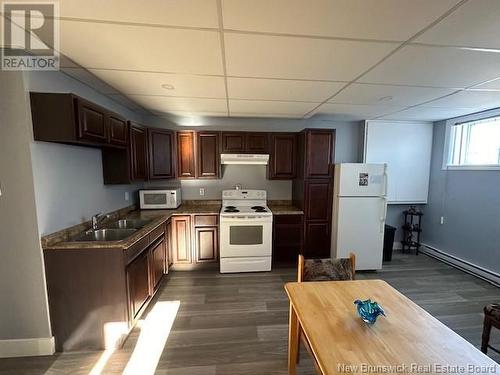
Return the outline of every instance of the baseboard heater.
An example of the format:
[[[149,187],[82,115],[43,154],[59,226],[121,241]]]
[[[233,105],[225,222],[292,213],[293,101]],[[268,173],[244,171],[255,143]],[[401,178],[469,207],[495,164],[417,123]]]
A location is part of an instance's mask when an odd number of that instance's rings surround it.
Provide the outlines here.
[[[465,272],[475,276],[484,280],[500,288],[500,274],[494,272],[478,266],[460,258],[456,257],[434,247],[424,244],[423,243],[419,250],[420,252],[439,260]]]

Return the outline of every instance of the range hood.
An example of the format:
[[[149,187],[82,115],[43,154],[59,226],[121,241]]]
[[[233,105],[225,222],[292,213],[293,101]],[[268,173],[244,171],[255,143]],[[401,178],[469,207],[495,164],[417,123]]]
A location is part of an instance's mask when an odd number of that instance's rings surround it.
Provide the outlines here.
[[[267,165],[269,160],[269,154],[221,154],[221,164],[225,164],[227,165],[231,164],[235,165]]]

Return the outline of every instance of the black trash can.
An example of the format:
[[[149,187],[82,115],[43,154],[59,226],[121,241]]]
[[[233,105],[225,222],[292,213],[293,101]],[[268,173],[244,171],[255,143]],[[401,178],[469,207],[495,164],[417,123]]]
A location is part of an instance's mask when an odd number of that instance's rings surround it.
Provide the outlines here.
[[[384,234],[383,256],[383,261],[391,261],[392,257],[393,247],[396,229],[395,227],[389,225],[385,225]]]

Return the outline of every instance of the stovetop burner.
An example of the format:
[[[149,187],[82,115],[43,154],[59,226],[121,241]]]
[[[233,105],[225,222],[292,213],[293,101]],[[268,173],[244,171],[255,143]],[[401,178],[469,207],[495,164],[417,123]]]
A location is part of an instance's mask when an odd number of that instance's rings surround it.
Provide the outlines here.
[[[258,210],[265,210],[265,207],[261,206],[252,206],[251,209]]]
[[[228,206],[225,206],[226,209],[231,209],[229,210],[236,209],[236,207],[234,206],[230,206],[232,205]]]
[[[234,213],[241,212],[233,206],[227,206],[224,211],[224,212],[229,213]]]

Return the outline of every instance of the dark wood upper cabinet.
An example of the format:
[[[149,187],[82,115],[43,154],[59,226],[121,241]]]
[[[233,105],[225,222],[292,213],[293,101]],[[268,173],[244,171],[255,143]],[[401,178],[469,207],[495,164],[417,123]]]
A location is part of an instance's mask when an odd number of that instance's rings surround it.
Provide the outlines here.
[[[234,133],[222,132],[222,153],[241,153],[245,152],[245,133],[239,132]]]
[[[175,177],[174,158],[174,133],[169,130],[152,128],[148,128],[148,139],[149,143],[148,147],[149,153],[149,179],[153,180],[156,179],[169,179]]]
[[[183,131],[177,133],[177,178],[196,178],[195,163],[195,133],[192,131]]]
[[[106,111],[102,108],[92,103],[80,98],[77,99],[78,123],[78,136],[80,139],[84,139],[92,141],[107,142],[107,130]]]
[[[274,133],[270,135],[270,143],[269,147],[270,151],[270,158],[268,170],[269,171],[268,175],[269,179],[293,179],[296,175],[296,158],[297,138],[295,133]]]
[[[34,139],[40,141],[53,142],[95,147],[109,147],[126,149],[127,144],[127,122],[122,117],[104,108],[73,94],[55,93],[41,93],[31,92],[30,97]]]
[[[305,160],[305,178],[328,178],[333,176],[334,154],[335,134],[333,130],[317,129],[307,129],[305,132],[305,147],[306,151]]]
[[[268,133],[240,132],[222,132],[222,145],[221,149],[222,153],[268,153]]]
[[[148,170],[147,167],[147,130],[144,128],[134,123],[130,122],[129,129],[130,127],[130,174],[131,180],[143,180],[147,179]]]
[[[108,114],[108,119],[109,143],[113,144],[118,145],[126,146],[128,142],[128,126],[126,120],[118,116],[113,114]]]
[[[197,148],[197,156],[196,177],[202,179],[214,179],[219,177],[220,164],[219,143],[219,132],[197,132],[196,138]]]

